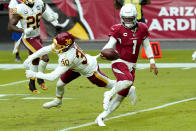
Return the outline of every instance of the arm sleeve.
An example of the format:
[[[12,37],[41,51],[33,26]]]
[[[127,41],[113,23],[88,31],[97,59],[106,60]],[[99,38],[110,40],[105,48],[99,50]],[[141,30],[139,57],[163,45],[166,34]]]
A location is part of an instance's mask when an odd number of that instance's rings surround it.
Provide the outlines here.
[[[103,49],[110,48],[114,48],[116,44],[117,40],[112,36],[110,36],[110,38],[108,42],[103,48]]]
[[[151,47],[150,42],[148,38],[146,38],[143,42],[143,46],[146,54],[148,58],[152,58],[153,56],[152,48]]]
[[[52,22],[58,19],[58,14],[51,9],[47,4],[46,7],[46,8],[42,15],[43,18],[49,22]]]
[[[61,75],[69,69],[69,67],[67,66],[63,66],[59,65],[53,72],[49,73],[45,73],[45,74],[41,72],[36,73],[36,78],[39,78],[47,80],[52,81],[56,80],[59,76],[60,78],[60,74]]]
[[[28,59],[31,59],[32,60],[39,57],[49,53],[52,52],[52,45],[48,45],[50,46],[46,46],[37,51],[28,57]]]
[[[11,8],[16,8],[17,3],[16,0],[11,0],[8,7]]]

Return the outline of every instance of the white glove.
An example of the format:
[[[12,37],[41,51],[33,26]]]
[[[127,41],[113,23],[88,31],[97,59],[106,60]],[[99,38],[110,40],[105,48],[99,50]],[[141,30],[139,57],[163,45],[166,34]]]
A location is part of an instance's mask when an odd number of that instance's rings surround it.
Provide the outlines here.
[[[194,53],[192,55],[192,61],[194,62],[196,58],[196,51],[194,51]]]
[[[26,77],[29,78],[36,78],[36,72],[34,72],[30,70],[26,70],[25,74],[26,72]]]
[[[33,28],[31,26],[30,28],[26,28],[24,31],[25,36],[26,35],[30,35],[33,30]]]

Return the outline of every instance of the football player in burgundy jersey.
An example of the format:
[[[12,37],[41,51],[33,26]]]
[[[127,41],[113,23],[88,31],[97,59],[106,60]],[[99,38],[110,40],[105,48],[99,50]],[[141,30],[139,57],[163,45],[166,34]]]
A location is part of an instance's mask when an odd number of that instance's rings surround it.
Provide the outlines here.
[[[121,8],[120,12],[121,24],[117,24],[112,26],[111,28],[111,32],[109,34],[110,38],[108,42],[103,49],[108,48],[115,48],[118,52],[120,55],[120,59],[118,59],[112,62],[112,70],[117,80],[117,82],[115,85],[110,91],[106,91],[104,94],[104,99],[103,103],[104,111],[97,118],[95,122],[100,126],[105,126],[104,122],[103,120],[116,109],[128,94],[130,98],[133,105],[136,103],[136,95],[135,88],[133,84],[135,77],[135,73],[136,63],[138,58],[139,52],[141,46],[142,44],[144,48],[147,55],[150,60],[150,71],[152,71],[153,70],[155,75],[157,75],[158,71],[155,64],[155,60],[153,59],[153,55],[149,40],[148,38],[149,34],[147,25],[145,23],[137,22],[137,11],[136,7],[132,4],[126,4]],[[112,98],[116,93],[116,95],[112,100]]]
[[[110,80],[104,73],[102,73],[100,69],[96,59],[98,57],[88,55],[84,53],[74,41],[74,37],[70,33],[66,32],[62,32],[55,37],[52,44],[41,49],[28,57],[28,58],[24,63],[25,66],[28,66],[34,58],[36,58],[53,51],[57,52],[59,57],[58,61],[58,65],[57,67],[54,71],[50,73],[44,74],[40,72],[37,73],[30,70],[26,70],[26,76],[28,77],[32,77],[44,79],[53,81],[59,77],[60,77],[57,83],[56,92],[56,97],[57,98],[52,101],[48,102],[43,105],[44,108],[48,108],[60,106],[62,104],[62,100],[64,93],[64,86],[81,75],[84,76],[94,84],[95,84],[100,87],[104,87],[111,88],[114,86],[115,82],[114,80]]]

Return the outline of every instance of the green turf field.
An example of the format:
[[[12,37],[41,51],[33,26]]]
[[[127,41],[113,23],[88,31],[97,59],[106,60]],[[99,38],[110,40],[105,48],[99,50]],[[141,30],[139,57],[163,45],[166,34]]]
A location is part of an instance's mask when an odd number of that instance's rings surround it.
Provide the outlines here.
[[[102,107],[103,93],[108,89],[97,87],[91,84],[87,79],[80,77],[66,86],[65,99],[62,106],[59,108],[45,109],[41,108],[43,103],[50,101],[50,99],[36,99],[34,98],[55,97],[55,89],[56,81],[52,82],[46,81],[49,88],[47,91],[43,91],[37,86],[37,87],[41,93],[35,95],[26,89],[27,83],[23,69],[5,70],[0,69],[0,131],[57,131],[65,129],[70,129],[80,131],[158,131],[192,131],[196,130],[196,100],[188,100],[185,102],[180,101],[182,100],[196,97],[196,68],[191,68],[187,69],[181,68],[160,68],[158,76],[154,76],[148,69],[140,69],[136,70],[136,76],[135,83],[137,94],[137,104],[133,107],[128,97],[115,112],[109,116],[110,120],[105,121],[106,127],[99,127],[92,123],[100,112],[101,113],[103,109]],[[194,50],[163,50],[162,53],[163,58],[155,60],[158,63],[191,63],[191,55]],[[14,58],[10,52],[6,51],[0,51],[0,64],[10,63],[14,63]],[[107,74],[110,78],[115,79],[110,69],[102,69],[103,72]],[[50,63],[54,63],[57,62],[55,54],[50,54]],[[88,51],[86,52],[96,56],[100,51]],[[140,58],[137,63],[146,63],[149,61]],[[22,55],[23,61],[27,56],[27,52],[23,51]],[[98,63],[108,63],[108,61],[104,61],[99,58]],[[136,112],[131,115],[126,115],[126,113]],[[161,106],[170,103],[170,106]],[[119,118],[114,119],[113,116],[118,116]],[[153,108],[154,107],[161,107],[159,109]],[[84,126],[83,124],[89,124],[88,126]],[[176,102],[180,102],[175,104],[172,102]],[[14,84],[13,82],[19,82]],[[147,112],[146,109],[150,109]]]

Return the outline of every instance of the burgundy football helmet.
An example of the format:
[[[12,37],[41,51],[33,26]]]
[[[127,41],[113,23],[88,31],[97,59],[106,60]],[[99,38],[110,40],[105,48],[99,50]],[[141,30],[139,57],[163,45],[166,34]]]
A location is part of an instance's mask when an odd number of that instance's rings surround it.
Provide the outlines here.
[[[65,51],[67,51],[67,49],[69,49],[72,45],[74,43],[74,39],[73,35],[67,32],[63,32],[59,34],[53,39],[54,47],[54,51],[55,49],[57,53],[61,53]]]

